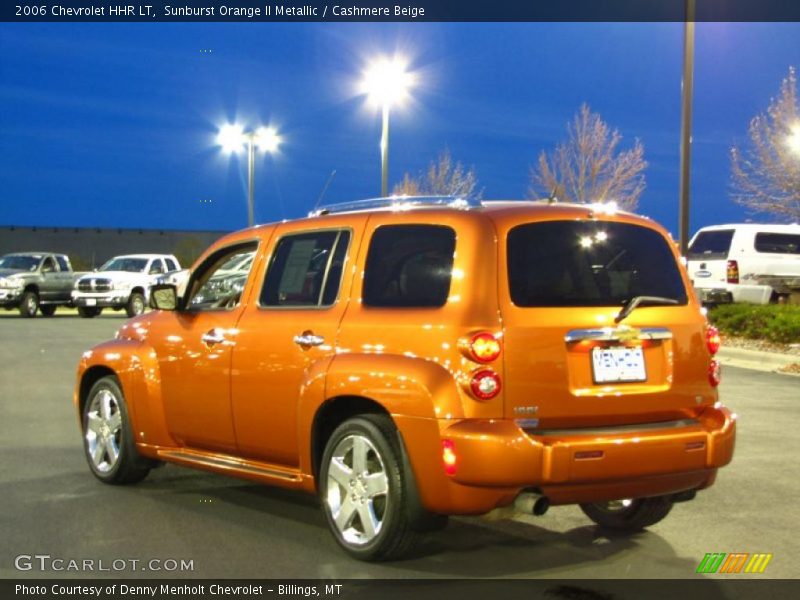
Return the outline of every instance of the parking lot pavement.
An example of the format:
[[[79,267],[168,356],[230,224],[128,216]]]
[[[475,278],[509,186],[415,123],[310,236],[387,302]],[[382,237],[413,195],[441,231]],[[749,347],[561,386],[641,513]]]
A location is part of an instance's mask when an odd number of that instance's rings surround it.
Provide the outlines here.
[[[103,486],[91,476],[83,458],[77,420],[70,403],[75,370],[81,352],[95,343],[110,338],[125,319],[113,314],[90,320],[65,315],[52,318],[20,319],[13,313],[0,314],[0,493],[3,500],[0,577],[87,576],[170,577],[329,578],[487,577],[532,578],[690,578],[707,552],[764,552],[774,554],[763,577],[797,578],[800,572],[795,560],[800,489],[795,452],[800,421],[800,386],[794,377],[726,367],[721,396],[740,416],[738,443],[733,463],[721,471],[716,484],[689,503],[677,505],[667,519],[646,532],[629,537],[608,536],[590,523],[576,507],[553,507],[545,516],[490,523],[477,518],[454,518],[447,529],[423,542],[412,559],[394,563],[364,564],[347,558],[334,544],[314,498],[172,466],[157,469],[139,486]],[[16,556],[27,554],[100,561],[168,559],[193,561],[193,569],[182,572],[144,571],[128,562],[120,572],[18,571],[14,565]]]

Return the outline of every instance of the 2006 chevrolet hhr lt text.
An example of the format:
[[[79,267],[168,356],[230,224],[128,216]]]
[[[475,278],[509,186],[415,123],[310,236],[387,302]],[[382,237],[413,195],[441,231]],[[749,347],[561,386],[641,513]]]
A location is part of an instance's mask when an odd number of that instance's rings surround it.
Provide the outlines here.
[[[689,500],[713,483],[719,468],[732,460],[736,418],[717,399],[719,335],[708,324],[666,231],[651,220],[598,205],[570,205],[542,202],[477,202],[444,197],[380,199],[325,207],[308,218],[247,229],[222,238],[199,257],[181,297],[170,285],[155,285],[151,298],[156,310],[126,322],[114,339],[86,352],[80,362],[74,400],[81,422],[85,451],[91,471],[105,483],[131,483],[142,479],[157,463],[170,462],[318,494],[334,537],[345,550],[361,559],[389,559],[405,554],[420,533],[445,526],[448,515],[482,514],[511,504],[542,515],[550,505],[577,503],[600,526],[634,531],[661,521],[676,502]]]

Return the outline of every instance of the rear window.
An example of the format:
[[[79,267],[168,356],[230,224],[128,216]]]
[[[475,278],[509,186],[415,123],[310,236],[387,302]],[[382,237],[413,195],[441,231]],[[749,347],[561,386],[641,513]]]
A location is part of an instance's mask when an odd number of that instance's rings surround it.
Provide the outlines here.
[[[431,308],[444,306],[449,295],[455,247],[455,231],[449,227],[430,225],[394,225],[379,227],[373,235],[368,252],[364,280],[363,305],[377,307]]]
[[[714,230],[712,231],[703,231],[697,234],[688,249],[688,258],[693,259],[727,259],[734,231],[732,230]]]
[[[673,299],[682,305],[688,301],[679,270],[668,242],[657,231],[635,225],[611,222],[554,221],[522,225],[513,228],[508,235],[507,261],[511,297],[514,304],[521,307],[554,306],[605,306],[620,305],[637,296],[659,296]]]
[[[764,233],[757,233],[755,237],[755,248],[757,252],[764,253],[789,254],[800,255],[800,234]]]

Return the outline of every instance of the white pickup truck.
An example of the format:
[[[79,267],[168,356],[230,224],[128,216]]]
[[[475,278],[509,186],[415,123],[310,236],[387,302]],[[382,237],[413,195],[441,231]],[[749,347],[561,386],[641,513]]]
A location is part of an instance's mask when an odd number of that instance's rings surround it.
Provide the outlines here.
[[[800,287],[800,225],[760,224],[747,223],[710,226],[700,229],[689,243],[687,270],[700,300],[708,305],[729,302],[746,302],[758,304],[765,304],[786,298]]]
[[[125,309],[127,316],[132,317],[143,313],[148,305],[150,287],[157,282],[158,278],[182,269],[174,255],[152,254],[134,254],[114,257],[97,270],[78,279],[72,292],[72,300],[81,317],[90,318],[97,316],[107,307],[116,310]]]

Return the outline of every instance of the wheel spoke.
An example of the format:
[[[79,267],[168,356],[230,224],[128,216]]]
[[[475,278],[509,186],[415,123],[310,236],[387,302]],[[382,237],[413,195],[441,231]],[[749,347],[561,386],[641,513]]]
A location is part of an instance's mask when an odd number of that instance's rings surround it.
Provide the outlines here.
[[[339,511],[335,517],[335,522],[338,528],[342,532],[344,532],[350,524],[356,511],[356,508],[349,496],[347,496],[341,506]]]
[[[368,448],[364,438],[360,436],[356,436],[353,440],[352,460],[353,462],[353,472],[356,474],[364,473],[367,469],[367,456]]]
[[[345,465],[341,458],[337,457],[333,457],[331,460],[328,471],[328,476],[341,486],[347,490],[353,473],[351,469]]]
[[[111,416],[111,405],[112,397],[110,393],[106,391],[103,391],[100,400],[100,412],[103,420],[108,422]]]
[[[358,512],[363,529],[363,533],[368,540],[374,537],[380,524],[373,510],[372,502],[360,505],[358,508]]]
[[[388,481],[385,473],[379,472],[367,476],[364,481],[368,497],[372,498],[386,494],[388,489]]]
[[[98,439],[91,455],[92,460],[96,466],[100,466],[102,464],[105,453],[105,447],[103,443]]]
[[[119,456],[119,449],[116,441],[114,437],[110,437],[105,440],[105,445],[109,460],[110,465],[115,465]]]

